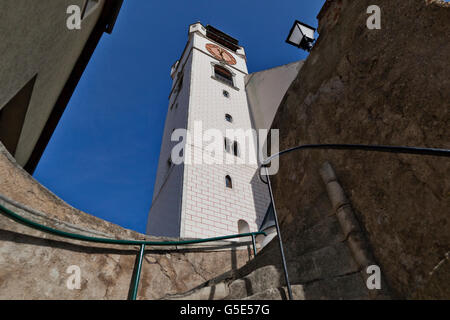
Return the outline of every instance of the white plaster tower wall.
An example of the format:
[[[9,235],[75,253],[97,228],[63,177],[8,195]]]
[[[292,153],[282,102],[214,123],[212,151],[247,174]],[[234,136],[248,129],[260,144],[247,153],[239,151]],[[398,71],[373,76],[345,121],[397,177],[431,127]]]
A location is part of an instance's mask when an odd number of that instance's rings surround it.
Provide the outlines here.
[[[238,220],[245,220],[249,225],[251,231],[257,231],[269,204],[269,199],[266,186],[262,184],[257,175],[257,164],[220,164],[216,165],[200,164],[185,164],[183,187],[183,205],[181,218],[182,236],[199,238],[239,233]],[[206,50],[206,44],[211,43],[221,46],[207,38],[202,27],[197,25],[196,30],[193,34],[193,53],[188,127],[190,131],[194,131],[195,122],[201,121],[203,130],[218,129],[225,135],[227,129],[240,129],[249,130],[252,126],[245,88],[245,77],[248,73],[243,49],[238,50],[238,55],[224,47],[236,60],[235,66],[224,65],[233,75],[233,87],[214,79],[214,65],[220,62]],[[192,141],[191,149],[207,157],[212,157],[196,141]],[[233,187],[227,188],[225,182],[226,175],[231,176]],[[225,120],[225,114],[231,115],[233,119],[232,123]],[[228,98],[223,95],[224,89],[229,93]],[[225,153],[228,158],[236,156]]]
[[[190,93],[190,85],[191,63],[192,57],[189,53],[192,48],[192,42],[189,41],[182,57],[172,69],[171,75],[173,79],[172,87],[169,98],[169,102],[162,141],[154,190],[152,204],[149,215],[146,229],[146,233],[155,236],[162,236],[179,237],[181,226],[181,207],[184,169],[184,165],[171,165],[169,160],[171,156],[172,149],[177,142],[171,142],[172,132],[177,129],[186,128],[187,124]]]
[[[188,44],[179,63],[175,67],[174,73],[179,76],[183,75],[183,87],[178,97],[172,94],[170,104],[178,103],[178,114],[172,115],[169,108],[161,151],[154,197],[147,230],[149,234],[162,235],[160,230],[172,229],[163,224],[171,224],[178,228],[180,237],[202,238],[239,233],[238,223],[243,220],[248,224],[250,231],[257,231],[265,214],[270,201],[266,186],[259,180],[256,163],[234,164],[197,164],[192,161],[168,170],[164,168],[174,144],[169,142],[173,124],[186,129],[193,134],[197,124],[201,122],[202,130],[214,129],[219,130],[226,136],[226,129],[235,129],[250,130],[252,125],[245,87],[245,76],[248,74],[244,49],[238,49],[236,53],[206,37],[206,29],[199,23],[190,26]],[[210,43],[217,45],[228,51],[236,60],[236,65],[228,65],[218,60],[205,47]],[[205,145],[193,138],[186,146],[185,153],[211,159],[212,155],[204,149]],[[233,85],[231,86],[214,78],[214,64],[220,64],[233,74]],[[226,187],[225,176],[230,176],[232,180],[232,188]],[[223,152],[229,160],[236,160],[235,155]],[[232,115],[233,123],[226,121],[225,114]],[[224,90],[228,92],[228,96],[224,96]],[[173,85],[176,89],[176,78]],[[255,148],[250,151],[256,153]],[[243,151],[245,146],[240,145]],[[244,153],[239,157],[245,157]],[[181,209],[179,204],[181,199]]]

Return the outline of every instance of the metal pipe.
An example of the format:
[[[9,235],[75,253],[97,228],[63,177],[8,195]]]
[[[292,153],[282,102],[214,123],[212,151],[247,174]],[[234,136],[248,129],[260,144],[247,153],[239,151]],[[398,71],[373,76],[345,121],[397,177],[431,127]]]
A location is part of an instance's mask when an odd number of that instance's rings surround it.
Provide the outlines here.
[[[140,246],[140,250],[138,258],[136,274],[133,280],[133,288],[131,296],[131,300],[136,300],[139,286],[141,272],[142,268],[142,264],[144,255],[145,248],[145,244],[143,244]]]
[[[255,243],[254,239],[256,235],[262,235],[267,236],[266,232],[258,232],[238,234],[211,238],[190,240],[178,241],[160,241],[156,242],[150,241],[111,239],[86,236],[67,232],[49,227],[38,223],[21,216],[1,205],[0,206],[0,211],[10,218],[16,221],[34,229],[51,234],[67,238],[90,242],[123,245],[140,245],[140,249],[137,266],[136,274],[133,280],[133,286],[130,299],[132,300],[136,300],[140,279],[145,248],[146,245],[159,246],[181,245],[194,244],[217,241],[251,236],[253,241],[255,256],[256,252]]]
[[[277,158],[284,154],[292,152],[297,150],[312,149],[335,150],[371,151],[376,152],[409,154],[424,155],[444,157],[450,157],[450,149],[431,148],[417,147],[395,146],[374,145],[352,144],[311,144],[309,145],[302,145],[298,146],[288,149],[282,151],[270,157],[264,161],[262,165],[266,165],[270,163],[273,159]]]
[[[284,252],[281,233],[277,216],[276,208],[270,178],[269,176],[267,167],[265,167],[266,174],[268,185],[270,195],[273,206],[275,224],[277,232],[280,251],[282,260],[282,264],[283,268],[288,292],[289,300],[293,300],[292,292],[290,283],[288,273]]]
[[[67,232],[49,227],[38,223],[21,216],[1,205],[0,206],[0,211],[2,212],[11,218],[31,228],[51,234],[67,238],[84,241],[109,244],[130,245],[141,245],[143,244],[153,246],[170,246],[194,244],[218,241],[252,236],[252,234],[257,235],[266,235],[266,232],[258,232],[238,234],[213,238],[199,239],[176,241],[156,241],[134,240],[111,239],[107,238],[92,237],[73,233]]]
[[[258,232],[239,234],[212,238],[180,241],[162,241],[128,240],[102,238],[86,236],[78,234],[66,232],[43,225],[23,217],[8,209],[0,204],[0,210],[10,218],[34,229],[67,238],[84,241],[100,243],[126,245],[141,245],[139,257],[138,267],[134,281],[133,293],[133,297],[136,298],[139,282],[145,245],[160,246],[183,245],[203,243],[251,236],[255,256],[256,250],[255,235],[262,235],[267,236],[265,232]],[[289,299],[292,299],[292,293],[286,263],[282,241],[270,178],[268,173],[267,166],[273,159],[287,153],[298,150],[309,149],[357,150],[383,152],[412,154],[438,156],[443,157],[450,157],[450,150],[446,149],[407,147],[384,146],[362,145],[338,144],[323,144],[319,145],[304,145],[285,150],[266,159],[263,163],[266,173],[267,181],[262,180],[261,171],[259,175],[262,181],[268,185],[269,190],[273,206],[275,223],[277,231],[284,272],[289,295]]]
[[[255,236],[256,235],[252,234],[252,241],[253,249],[254,257],[256,257],[257,253],[256,247]]]
[[[260,166],[260,169],[264,166],[267,166],[272,160],[290,152],[306,150],[334,150],[369,151],[373,152],[394,153],[404,154],[423,155],[442,157],[450,157],[450,149],[417,147],[397,146],[371,145],[355,144],[311,144],[309,145],[302,145],[287,149],[275,154],[263,161]],[[259,172],[259,178],[263,183],[267,184],[267,181],[262,180],[261,169]]]

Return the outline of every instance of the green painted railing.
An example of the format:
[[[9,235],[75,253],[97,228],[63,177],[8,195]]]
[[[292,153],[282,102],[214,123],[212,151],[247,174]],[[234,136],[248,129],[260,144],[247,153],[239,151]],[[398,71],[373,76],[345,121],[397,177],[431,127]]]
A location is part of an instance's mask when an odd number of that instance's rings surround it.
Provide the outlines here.
[[[139,245],[140,249],[137,264],[136,272],[133,279],[130,300],[136,300],[139,285],[143,259],[146,245],[151,246],[172,246],[196,244],[247,237],[252,237],[253,252],[256,256],[256,246],[255,237],[258,235],[262,235],[266,236],[266,232],[256,232],[239,234],[202,239],[198,239],[175,241],[157,241],[135,240],[127,240],[93,237],[72,233],[56,229],[43,225],[28,219],[0,205],[0,211],[12,219],[31,228],[61,237],[90,242],[109,244],[126,245]]]

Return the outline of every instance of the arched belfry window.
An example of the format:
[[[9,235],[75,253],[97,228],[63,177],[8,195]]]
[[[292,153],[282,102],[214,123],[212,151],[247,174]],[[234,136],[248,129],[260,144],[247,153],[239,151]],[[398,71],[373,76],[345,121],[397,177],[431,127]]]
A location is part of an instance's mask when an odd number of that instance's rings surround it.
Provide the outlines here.
[[[232,180],[230,176],[228,174],[225,178],[226,187],[232,189],[233,187]]]
[[[214,75],[216,79],[227,84],[231,86],[233,86],[233,74],[228,70],[226,68],[219,65],[215,65],[214,68]]]
[[[239,234],[250,233],[250,228],[248,223],[247,222],[247,221],[241,219],[241,220],[238,221],[238,232]],[[241,239],[241,241],[244,240],[246,239]]]

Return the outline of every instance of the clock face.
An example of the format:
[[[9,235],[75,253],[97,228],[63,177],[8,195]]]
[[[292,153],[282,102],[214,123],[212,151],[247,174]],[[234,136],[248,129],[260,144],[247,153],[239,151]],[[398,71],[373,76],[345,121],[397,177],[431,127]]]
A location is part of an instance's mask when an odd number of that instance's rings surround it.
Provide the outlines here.
[[[223,61],[230,65],[234,65],[237,63],[235,58],[226,50],[214,44],[209,43],[211,44],[206,44],[206,48],[210,54],[211,53],[216,59]]]

